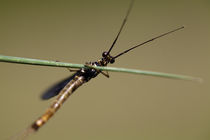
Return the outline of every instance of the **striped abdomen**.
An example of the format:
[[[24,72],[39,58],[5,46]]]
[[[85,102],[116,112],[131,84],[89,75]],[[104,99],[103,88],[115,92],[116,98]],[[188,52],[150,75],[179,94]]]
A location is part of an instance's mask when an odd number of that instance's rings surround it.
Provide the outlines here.
[[[80,86],[84,83],[86,82],[84,76],[79,76],[75,75],[73,79],[62,89],[58,95],[57,99],[56,99],[46,112],[38,119],[31,125],[31,130],[32,128],[35,132],[36,131],[49,120],[60,107],[71,94]]]

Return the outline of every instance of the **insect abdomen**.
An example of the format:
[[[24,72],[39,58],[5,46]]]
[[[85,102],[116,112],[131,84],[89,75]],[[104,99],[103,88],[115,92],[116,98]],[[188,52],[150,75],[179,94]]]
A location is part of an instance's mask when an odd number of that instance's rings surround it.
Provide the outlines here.
[[[48,121],[60,107],[71,94],[80,86],[84,83],[86,82],[84,77],[82,76],[78,76],[76,75],[60,92],[58,95],[57,99],[53,103],[42,116],[38,119],[31,125],[31,130],[32,128],[35,132],[36,131]]]

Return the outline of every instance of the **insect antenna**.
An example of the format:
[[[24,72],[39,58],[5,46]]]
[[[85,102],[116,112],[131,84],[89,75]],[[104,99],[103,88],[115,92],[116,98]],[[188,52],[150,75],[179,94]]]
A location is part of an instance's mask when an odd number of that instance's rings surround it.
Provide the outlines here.
[[[153,38],[146,41],[133,47],[131,47],[131,48],[124,51],[113,57],[114,59],[132,50],[145,44],[153,41],[157,39],[167,35],[174,32],[184,28],[184,26],[183,26],[181,27],[180,27],[176,29],[170,31],[162,34]]]
[[[130,5],[127,12],[122,24],[118,33],[110,48],[107,53],[107,56],[109,54],[116,43],[123,28],[128,18],[130,12],[133,6],[134,0],[131,0]]]

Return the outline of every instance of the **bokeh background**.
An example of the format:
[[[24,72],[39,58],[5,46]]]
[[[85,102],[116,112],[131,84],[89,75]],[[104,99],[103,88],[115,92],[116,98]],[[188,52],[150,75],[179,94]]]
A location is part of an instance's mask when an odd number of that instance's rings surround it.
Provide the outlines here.
[[[108,79],[101,75],[78,89],[52,119],[36,134],[28,138],[32,140],[54,140],[58,139],[65,140],[73,139],[80,140],[84,139],[89,140],[125,140],[130,139],[137,140],[141,139],[152,140],[178,140],[206,140],[210,139],[210,76],[209,72],[210,66],[210,0],[136,0],[128,21],[117,44],[111,53],[114,55],[130,47],[162,33],[178,27],[184,25],[185,29],[148,44],[119,58],[113,66],[190,75],[204,78],[203,84],[193,82],[118,73],[110,73],[110,78]],[[81,0],[55,1],[0,1],[0,54],[14,56],[78,63],[83,63],[96,60],[101,57],[101,53],[109,48],[118,31],[129,4],[129,0]],[[6,139],[22,131],[45,111],[54,99],[43,102],[40,98],[41,93],[54,83],[70,75],[68,69],[4,63],[0,63],[0,139]]]

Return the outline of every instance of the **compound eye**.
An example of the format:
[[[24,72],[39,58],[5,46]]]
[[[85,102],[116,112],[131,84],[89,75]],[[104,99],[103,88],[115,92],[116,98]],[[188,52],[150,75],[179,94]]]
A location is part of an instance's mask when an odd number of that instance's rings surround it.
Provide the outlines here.
[[[106,57],[108,54],[108,52],[103,52],[102,55],[102,57]]]
[[[113,57],[110,61],[111,65],[112,64],[116,61],[115,60]]]

